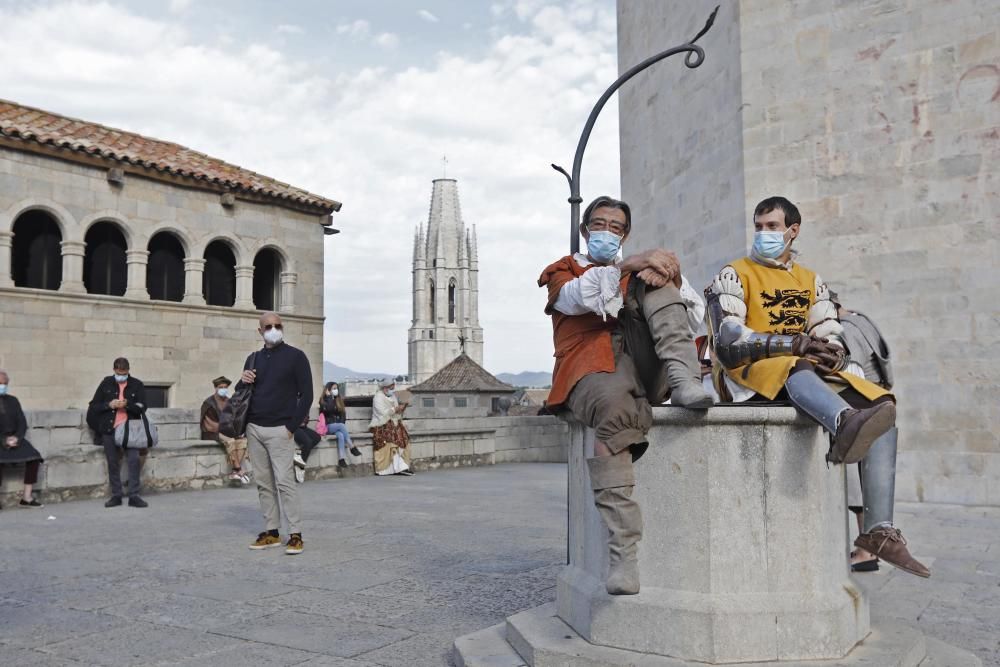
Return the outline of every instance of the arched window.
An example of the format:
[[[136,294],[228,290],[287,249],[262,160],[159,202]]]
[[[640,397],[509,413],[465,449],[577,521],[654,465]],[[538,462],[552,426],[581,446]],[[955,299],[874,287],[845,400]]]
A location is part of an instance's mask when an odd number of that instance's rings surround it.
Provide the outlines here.
[[[455,298],[456,294],[456,285],[454,279],[449,282],[448,293],[448,323],[455,323],[456,319],[456,302]]]
[[[112,222],[102,221],[90,227],[85,236],[84,284],[88,293],[121,296],[125,294],[127,279],[126,251],[127,247],[125,238],[118,226]]]
[[[204,258],[206,262],[203,275],[203,295],[208,305],[233,306],[235,301],[236,286],[235,269],[235,257],[229,246],[224,242],[217,240],[209,244],[205,251]]]
[[[431,324],[436,323],[436,298],[435,285],[432,279],[429,284],[429,292],[430,320]]]
[[[13,226],[12,263],[12,276],[15,286],[53,290],[57,290],[62,280],[61,233],[58,225],[52,217],[43,211],[34,210],[25,213],[18,217]]]
[[[182,245],[174,234],[167,232],[160,232],[153,236],[148,245],[149,256],[148,260],[146,282],[148,291],[151,299],[180,302],[183,298],[185,277],[184,264],[185,253]]]
[[[258,252],[254,260],[253,289],[253,300],[256,308],[265,311],[276,311],[280,306],[280,275],[282,268],[282,261],[280,256],[274,249],[266,248]]]

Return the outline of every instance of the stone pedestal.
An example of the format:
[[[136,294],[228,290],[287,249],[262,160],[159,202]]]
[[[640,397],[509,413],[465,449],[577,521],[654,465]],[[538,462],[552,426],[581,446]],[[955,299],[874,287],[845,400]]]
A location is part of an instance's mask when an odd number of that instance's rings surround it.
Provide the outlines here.
[[[869,633],[868,604],[849,577],[843,466],[828,467],[825,461],[829,438],[792,408],[720,407],[707,414],[673,408],[659,409],[647,453],[636,465],[636,496],[645,517],[645,532],[639,548],[641,591],[637,596],[608,596],[603,588],[607,570],[607,531],[594,507],[585,458],[593,455],[592,431],[576,430],[579,441],[570,448],[569,527],[570,564],[559,577],[557,600],[559,616],[591,643],[710,663],[838,658],[845,655]]]
[[[608,596],[604,586],[607,569],[607,531],[593,504],[586,463],[593,450],[593,432],[574,425],[569,454],[569,563],[558,577],[556,603],[511,616],[506,623],[456,640],[455,661],[464,667],[529,664],[533,667],[639,665],[670,667],[699,664],[888,665],[899,667],[939,664],[929,658],[928,643],[918,629],[889,624],[870,627],[868,600],[850,576],[844,467],[825,464],[828,439],[821,429],[789,407],[720,406],[703,413],[668,407],[655,408],[648,452],[636,465],[636,495],[644,515],[644,536],[639,549],[641,593],[634,596]]]

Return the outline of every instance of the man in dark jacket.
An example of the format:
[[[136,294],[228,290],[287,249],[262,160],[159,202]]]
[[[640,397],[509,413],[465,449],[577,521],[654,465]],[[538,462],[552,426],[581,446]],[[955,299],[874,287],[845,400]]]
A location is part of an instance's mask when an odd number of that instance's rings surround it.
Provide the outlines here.
[[[17,398],[8,393],[9,377],[5,371],[0,370],[0,472],[5,464],[25,463],[24,484],[22,498],[19,503],[21,507],[39,508],[43,505],[32,496],[33,485],[37,482],[39,468],[43,460],[40,454],[25,437],[27,430],[27,422],[23,411]]]
[[[114,437],[115,428],[132,420],[142,420],[147,408],[144,386],[142,382],[130,375],[130,364],[126,358],[120,357],[113,361],[113,374],[104,378],[99,385],[89,405],[87,416],[87,424],[95,433],[99,445],[103,447],[106,455],[111,495],[104,507],[121,506],[123,496],[120,469],[120,453]],[[128,466],[129,486],[128,491],[130,507],[146,508],[149,504],[138,495],[141,489],[141,456],[147,449],[129,446],[127,441],[124,445]]]
[[[282,545],[279,535],[280,516],[276,493],[280,498],[280,509],[284,511],[290,533],[286,548],[286,554],[299,554],[303,549],[301,530],[301,505],[293,471],[293,459],[295,452],[294,433],[306,418],[313,399],[312,378],[308,360],[302,351],[283,342],[283,325],[277,313],[269,312],[260,316],[258,332],[264,340],[264,347],[247,358],[237,391],[245,384],[253,384],[254,388],[249,406],[246,433],[250,460],[258,490],[261,509],[266,522],[265,530],[249,548],[264,549]]]

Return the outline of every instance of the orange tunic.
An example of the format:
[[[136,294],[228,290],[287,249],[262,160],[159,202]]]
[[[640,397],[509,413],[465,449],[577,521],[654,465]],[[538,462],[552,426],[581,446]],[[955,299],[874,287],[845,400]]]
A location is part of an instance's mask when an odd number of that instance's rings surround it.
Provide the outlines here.
[[[547,407],[553,410],[565,402],[578,381],[589,374],[597,372],[614,373],[615,365],[611,334],[617,326],[617,319],[609,317],[607,321],[593,313],[571,316],[555,311],[554,305],[563,286],[598,265],[580,266],[572,256],[566,256],[545,268],[538,280],[538,286],[548,288],[548,298],[545,313],[552,316],[555,357],[552,386],[547,401]],[[627,288],[629,274],[622,277],[620,285],[623,295]]]

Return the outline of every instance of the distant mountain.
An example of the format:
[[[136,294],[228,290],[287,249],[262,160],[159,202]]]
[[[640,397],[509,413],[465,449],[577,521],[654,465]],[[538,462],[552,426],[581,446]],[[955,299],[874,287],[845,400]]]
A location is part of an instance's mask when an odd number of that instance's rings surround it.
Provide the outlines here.
[[[499,380],[517,387],[541,388],[551,386],[551,372],[542,372],[526,371],[515,374],[511,373],[502,373],[495,375]]]
[[[330,362],[324,361],[323,366],[323,379],[324,383],[333,381],[340,382],[347,380],[365,380],[381,378],[396,377],[398,373],[380,372],[358,372],[348,368],[339,366]]]

